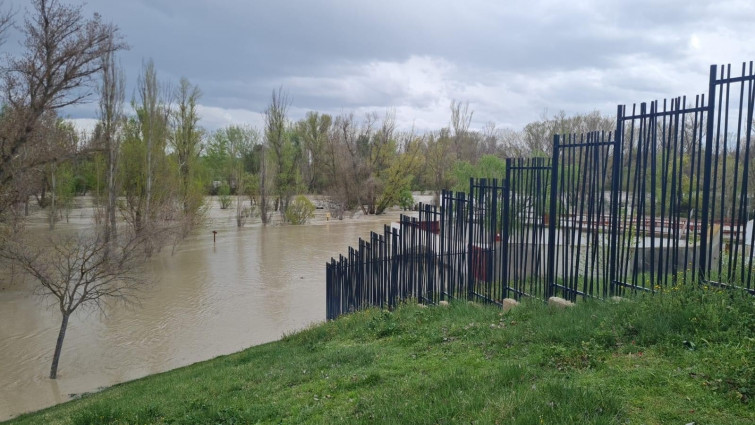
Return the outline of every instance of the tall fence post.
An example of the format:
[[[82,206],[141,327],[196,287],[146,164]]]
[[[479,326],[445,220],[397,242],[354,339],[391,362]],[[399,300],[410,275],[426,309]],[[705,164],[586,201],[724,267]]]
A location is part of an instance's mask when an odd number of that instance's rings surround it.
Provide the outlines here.
[[[559,135],[554,135],[551,169],[551,178],[549,220],[548,253],[548,257],[546,287],[544,292],[546,300],[552,296],[555,283],[555,270],[556,256],[555,252],[556,244],[556,223],[558,219],[557,215],[558,185]]]
[[[708,276],[707,251],[708,247],[709,211],[711,176],[713,150],[715,93],[717,66],[711,64],[710,71],[707,114],[705,151],[703,175],[702,218],[700,244],[698,252],[699,256],[699,267],[698,274],[700,279],[705,280]]]
[[[474,178],[470,176],[470,183],[468,210],[468,231],[466,240],[467,246],[466,245],[467,259],[467,274],[466,278],[467,290],[467,300],[473,299],[472,293],[474,286],[474,268],[473,243],[474,223],[473,225],[475,211],[474,210],[476,204],[474,186]]]
[[[449,208],[449,207],[446,203],[446,191],[444,188],[441,193],[440,204],[440,210],[438,215],[439,225],[438,241],[439,247],[438,257],[439,275],[439,287],[440,289],[439,300],[446,300],[446,295],[448,290],[446,287],[446,274],[445,267],[447,266],[445,257],[446,247],[445,240],[447,236],[447,225],[451,223],[446,223],[446,214]]]
[[[511,158],[506,158],[505,179],[503,185],[503,207],[501,237],[502,275],[501,279],[503,288],[502,295],[503,299],[508,298],[509,281],[508,283],[509,265],[509,246],[510,206],[510,190],[511,170],[512,162]]]
[[[611,202],[610,213],[611,215],[609,249],[609,293],[611,296],[616,295],[616,291],[615,282],[617,281],[618,245],[619,209],[621,184],[621,168],[623,161],[624,116],[625,110],[623,105],[617,106],[617,116],[616,131],[614,135],[614,146],[612,168]]]
[[[489,286],[490,285],[488,297],[494,300],[496,299],[491,295],[496,292],[492,287],[494,279],[494,254],[497,250],[495,245],[496,243],[496,235],[498,231],[498,227],[497,218],[499,209],[498,204],[498,197],[499,193],[498,178],[493,178],[492,197],[490,197],[490,205],[488,210],[490,214],[490,225],[489,236],[487,237],[488,243],[488,251],[485,256],[486,260],[487,275],[486,275]],[[498,285],[503,284],[499,280]]]

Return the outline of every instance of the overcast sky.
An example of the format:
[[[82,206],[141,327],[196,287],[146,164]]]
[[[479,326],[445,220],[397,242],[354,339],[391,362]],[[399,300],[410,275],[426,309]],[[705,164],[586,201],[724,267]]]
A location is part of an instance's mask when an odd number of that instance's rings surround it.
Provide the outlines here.
[[[176,84],[183,75],[201,88],[201,124],[211,130],[230,124],[246,123],[261,127],[262,114],[274,89],[282,86],[292,100],[290,118],[299,119],[310,109],[333,114],[395,111],[399,126],[423,131],[448,125],[451,100],[468,101],[474,113],[472,127],[479,128],[491,121],[499,127],[521,128],[524,124],[562,110],[569,115],[597,110],[614,115],[617,105],[706,92],[710,63],[734,63],[755,59],[755,1],[745,0],[518,1],[456,0],[302,0],[298,1],[190,0],[89,0],[84,9],[88,16],[95,11],[118,26],[130,48],[119,56],[126,73],[129,100],[144,60],[153,59],[160,81]],[[95,118],[95,105],[91,104],[64,111],[72,119]],[[22,0],[4,1],[21,12],[28,2]],[[2,48],[12,51],[15,40]]]

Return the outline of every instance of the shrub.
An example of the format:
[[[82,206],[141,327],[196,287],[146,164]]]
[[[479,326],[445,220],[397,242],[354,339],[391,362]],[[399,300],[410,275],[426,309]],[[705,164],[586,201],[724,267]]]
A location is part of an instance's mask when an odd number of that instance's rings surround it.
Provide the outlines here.
[[[399,195],[399,203],[400,207],[404,210],[411,210],[414,205],[414,199],[412,193],[408,188],[404,188]]]
[[[232,199],[230,195],[230,186],[225,181],[218,189],[218,199],[221,209],[227,209],[231,205]]]
[[[291,202],[285,212],[286,221],[292,224],[304,224],[314,215],[315,205],[307,198],[303,195],[299,195]]]

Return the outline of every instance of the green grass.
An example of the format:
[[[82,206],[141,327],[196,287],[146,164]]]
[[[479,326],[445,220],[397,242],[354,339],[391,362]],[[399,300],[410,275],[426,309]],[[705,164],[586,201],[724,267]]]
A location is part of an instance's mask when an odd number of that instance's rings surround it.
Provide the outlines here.
[[[506,315],[494,308],[459,302],[446,308],[406,305],[392,312],[369,309],[289,336],[277,342],[114,387],[92,395],[15,419],[12,423],[91,424],[196,424],[297,423],[540,424],[755,424],[755,298],[738,293],[683,287],[621,303],[584,302],[569,310],[555,310],[538,303],[526,303]]]

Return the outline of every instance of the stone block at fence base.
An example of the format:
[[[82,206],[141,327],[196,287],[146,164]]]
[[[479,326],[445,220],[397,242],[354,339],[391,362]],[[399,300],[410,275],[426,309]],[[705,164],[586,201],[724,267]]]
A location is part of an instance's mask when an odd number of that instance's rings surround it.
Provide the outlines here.
[[[438,305],[442,307],[448,307],[450,305],[448,301],[442,300],[444,301],[439,301]]]
[[[424,304],[420,303],[419,302],[417,306],[420,308],[425,308],[428,307]]]
[[[613,296],[609,299],[613,302],[616,303],[622,302],[629,301],[628,299],[618,296]]]
[[[574,307],[572,306],[576,305],[572,302],[559,297],[550,297],[548,300],[548,305],[553,307],[565,309],[564,308]]]
[[[507,298],[503,300],[502,306],[503,312],[507,312],[520,304],[517,300],[511,298]]]

